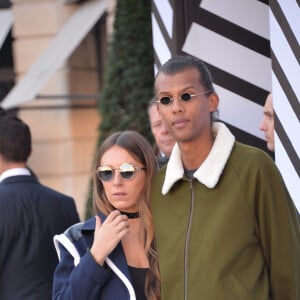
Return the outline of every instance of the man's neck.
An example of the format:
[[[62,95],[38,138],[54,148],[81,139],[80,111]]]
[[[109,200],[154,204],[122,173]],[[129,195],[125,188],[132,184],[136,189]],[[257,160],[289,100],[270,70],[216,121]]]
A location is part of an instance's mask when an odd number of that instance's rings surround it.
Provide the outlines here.
[[[18,163],[20,162],[9,162],[2,159],[0,159],[0,174],[4,172],[5,171],[12,169],[21,168],[26,168],[26,163],[24,162]]]
[[[196,140],[190,141],[192,142],[186,142],[182,143],[178,142],[178,144],[181,154],[181,158],[185,169],[189,170],[193,170],[198,169],[207,157],[209,154],[212,148],[214,141],[214,139],[212,135],[210,136],[205,138],[205,140],[200,138]]]

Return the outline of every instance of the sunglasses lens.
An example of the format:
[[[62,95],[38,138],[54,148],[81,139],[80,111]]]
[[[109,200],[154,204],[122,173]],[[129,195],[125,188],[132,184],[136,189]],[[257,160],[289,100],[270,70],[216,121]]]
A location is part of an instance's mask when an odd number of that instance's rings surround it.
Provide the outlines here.
[[[185,93],[181,95],[181,99],[184,101],[188,101],[192,98],[190,94],[189,93]]]
[[[134,171],[120,171],[120,173],[123,179],[131,179],[133,177],[134,173]]]
[[[112,179],[113,174],[113,170],[108,166],[102,166],[104,167],[99,167],[97,173],[99,178],[103,181],[108,181]]]
[[[133,166],[130,164],[123,164],[122,166],[121,164],[120,171],[120,175],[121,175],[123,179],[131,179],[133,176],[135,171],[134,166]]]
[[[119,170],[120,175],[123,179],[128,180],[133,178],[136,171],[136,170],[140,170],[144,168],[142,168],[134,167],[132,164],[128,163],[124,163],[118,168],[113,169],[112,167],[108,166],[102,166],[98,167],[97,174],[98,178],[103,181],[109,181],[113,178],[115,170]]]
[[[164,105],[166,105],[170,104],[171,100],[170,97],[163,97],[160,99],[160,103]]]

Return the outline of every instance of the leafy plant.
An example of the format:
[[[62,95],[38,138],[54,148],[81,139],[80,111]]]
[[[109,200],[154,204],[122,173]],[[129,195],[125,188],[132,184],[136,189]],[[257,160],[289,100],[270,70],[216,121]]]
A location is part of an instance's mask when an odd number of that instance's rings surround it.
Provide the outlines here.
[[[101,123],[99,127],[99,135],[98,146],[109,135],[114,132],[128,129],[137,131],[143,135],[152,143],[153,139],[151,133],[148,120],[147,109],[148,103],[153,95],[154,71],[154,55],[152,41],[151,18],[151,1],[147,0],[121,0],[117,1],[113,36],[110,44],[109,44],[104,76],[104,84],[100,94],[99,110],[101,117]],[[90,191],[86,209],[86,219],[92,215],[92,183],[90,183]]]

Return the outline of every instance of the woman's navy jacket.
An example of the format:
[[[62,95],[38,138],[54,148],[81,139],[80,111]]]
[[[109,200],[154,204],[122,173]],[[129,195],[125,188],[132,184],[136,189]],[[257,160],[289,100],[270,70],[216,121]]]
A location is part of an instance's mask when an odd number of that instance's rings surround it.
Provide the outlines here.
[[[60,261],[55,271],[54,277],[53,294],[52,299],[77,300],[87,299],[91,300],[95,299],[100,300],[134,300],[136,299],[133,286],[132,286],[128,267],[121,243],[119,243],[106,260],[104,266],[97,264],[89,251],[93,241],[95,224],[95,216],[85,222],[75,224],[63,233],[54,237],[54,242],[58,255]],[[106,217],[102,214],[98,214],[103,222]]]

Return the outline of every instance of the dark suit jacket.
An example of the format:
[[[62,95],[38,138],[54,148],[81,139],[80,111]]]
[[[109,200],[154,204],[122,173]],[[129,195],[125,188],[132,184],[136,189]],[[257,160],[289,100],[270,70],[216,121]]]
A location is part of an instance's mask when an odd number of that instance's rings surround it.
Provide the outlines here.
[[[169,157],[165,156],[162,156],[161,154],[158,154],[157,159],[157,163],[158,161],[159,168],[161,168],[168,163]]]
[[[73,224],[79,222],[79,218],[73,198],[69,197],[40,184],[34,176],[27,176],[22,175],[6,178],[0,184],[0,299],[3,300],[46,300],[51,298],[54,271],[58,262],[57,256],[53,242],[53,236],[62,232]]]

